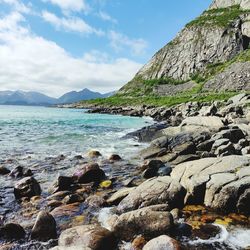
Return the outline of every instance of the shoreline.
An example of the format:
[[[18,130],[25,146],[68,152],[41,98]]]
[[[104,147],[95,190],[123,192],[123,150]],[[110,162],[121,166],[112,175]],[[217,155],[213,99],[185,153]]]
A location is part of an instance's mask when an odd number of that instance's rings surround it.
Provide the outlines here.
[[[234,97],[227,102],[216,102],[203,104],[193,103],[183,104],[176,107],[151,109],[157,116],[162,115],[164,122],[159,122],[128,134],[125,138],[135,138],[142,142],[148,143],[147,147],[138,152],[139,163],[134,163],[129,160],[123,160],[117,153],[107,158],[102,156],[101,152],[93,150],[86,155],[77,155],[71,158],[63,156],[51,157],[45,160],[43,170],[49,175],[51,171],[60,173],[54,184],[50,183],[49,189],[44,189],[44,181],[33,165],[26,164],[23,168],[12,168],[8,161],[2,162],[1,170],[9,184],[10,188],[6,194],[11,198],[14,194],[18,210],[3,220],[0,230],[7,239],[0,242],[4,246],[11,243],[10,249],[17,247],[41,246],[41,241],[45,242],[44,249],[60,250],[66,247],[76,247],[83,243],[91,249],[98,245],[104,249],[124,249],[123,241],[137,249],[142,249],[144,245],[158,237],[164,236],[170,242],[182,249],[206,249],[228,247],[233,243],[238,248],[241,241],[229,242],[220,238],[223,230],[230,236],[236,230],[238,236],[244,239],[242,243],[247,248],[250,244],[249,239],[243,236],[241,229],[250,230],[249,190],[250,176],[250,118],[249,95],[243,94]],[[20,232],[20,240],[9,231],[9,226]],[[94,241],[88,241],[85,235],[90,235]],[[209,243],[215,236],[219,240]],[[28,243],[30,236],[33,242]],[[12,184],[15,190],[13,195]],[[10,219],[16,216],[16,220]]]

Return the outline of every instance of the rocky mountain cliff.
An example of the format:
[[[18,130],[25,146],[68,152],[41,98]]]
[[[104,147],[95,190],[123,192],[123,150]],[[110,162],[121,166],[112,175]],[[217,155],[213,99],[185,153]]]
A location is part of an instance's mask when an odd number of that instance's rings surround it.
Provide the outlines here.
[[[250,90],[250,69],[247,63],[250,59],[250,53],[249,49],[250,41],[250,0],[215,0],[211,5],[209,9],[200,16],[186,25],[182,31],[169,43],[157,52],[149,62],[136,74],[135,78],[120,90],[119,94],[132,94],[143,95],[151,93],[159,95],[167,95],[176,94],[185,91],[189,91],[193,89],[203,89],[211,91],[215,91],[220,90],[221,85],[221,81],[224,77],[224,71],[226,75],[226,78],[230,84],[225,83],[223,90]],[[243,76],[241,67],[245,68]]]

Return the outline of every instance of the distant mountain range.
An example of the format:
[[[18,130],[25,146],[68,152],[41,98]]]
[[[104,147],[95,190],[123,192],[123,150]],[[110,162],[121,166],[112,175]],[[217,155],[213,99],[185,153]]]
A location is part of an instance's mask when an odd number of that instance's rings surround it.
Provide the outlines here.
[[[69,92],[65,94],[59,98],[53,98],[38,92],[34,92],[16,91],[0,91],[0,105],[47,105],[64,104],[78,102],[82,100],[87,100],[101,98],[105,98],[113,95],[116,92],[105,93],[107,94],[102,94],[98,92],[94,92],[86,88],[79,92],[75,91]]]

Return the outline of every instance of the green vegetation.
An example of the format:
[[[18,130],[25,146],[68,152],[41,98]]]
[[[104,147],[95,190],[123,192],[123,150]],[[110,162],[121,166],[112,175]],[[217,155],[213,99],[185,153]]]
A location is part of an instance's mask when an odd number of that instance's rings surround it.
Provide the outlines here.
[[[141,105],[146,104],[144,105],[162,106],[166,106],[168,107],[183,103],[185,103],[191,101],[208,102],[216,100],[227,100],[231,97],[237,94],[236,92],[225,92],[223,93],[212,93],[186,94],[182,94],[174,96],[169,96],[161,97],[151,96],[136,98],[138,97],[127,97],[124,95],[115,95],[115,96],[104,99],[99,99],[87,101],[83,101],[82,104],[90,105],[113,106],[130,106]]]
[[[235,6],[224,8],[213,9],[203,12],[203,14],[197,18],[186,25],[186,27],[197,26],[212,26],[227,27],[242,14],[249,13],[250,13],[250,11],[248,10],[242,10],[239,5],[235,5]]]

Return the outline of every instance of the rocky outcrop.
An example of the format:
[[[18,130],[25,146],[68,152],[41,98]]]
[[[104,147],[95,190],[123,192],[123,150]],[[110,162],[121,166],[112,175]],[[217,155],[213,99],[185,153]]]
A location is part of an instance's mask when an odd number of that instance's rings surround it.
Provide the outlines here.
[[[186,204],[204,204],[209,207],[225,212],[231,212],[233,211],[248,214],[250,213],[249,207],[247,207],[247,202],[249,202],[250,174],[250,158],[247,156],[235,156],[230,156],[218,158],[207,158],[195,161],[184,163],[176,166],[171,173],[171,177],[177,181],[179,181],[187,191],[185,199]]]
[[[213,90],[218,92],[223,91],[238,91],[242,90],[249,91],[250,89],[250,62],[239,62],[233,64],[220,73],[210,80],[206,82],[203,89],[207,91]]]

